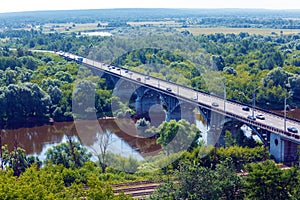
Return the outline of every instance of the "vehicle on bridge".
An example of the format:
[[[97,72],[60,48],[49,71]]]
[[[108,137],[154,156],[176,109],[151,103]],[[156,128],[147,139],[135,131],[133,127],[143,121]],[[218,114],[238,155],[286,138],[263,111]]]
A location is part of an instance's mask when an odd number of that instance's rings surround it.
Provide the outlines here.
[[[248,106],[244,106],[243,105],[242,110],[247,111],[251,110],[250,109]]]
[[[165,89],[169,92],[172,92],[172,89],[169,87],[168,87]]]
[[[297,128],[293,127],[289,127],[286,129],[290,132],[294,133],[298,133],[298,132]]]
[[[217,107],[219,106],[219,104],[215,102],[214,103],[213,101],[212,106]]]
[[[77,63],[82,63],[83,61],[83,57],[76,57],[76,59],[75,59]]]
[[[256,118],[261,120],[265,120],[265,116],[261,114],[257,114],[259,115],[256,115]]]

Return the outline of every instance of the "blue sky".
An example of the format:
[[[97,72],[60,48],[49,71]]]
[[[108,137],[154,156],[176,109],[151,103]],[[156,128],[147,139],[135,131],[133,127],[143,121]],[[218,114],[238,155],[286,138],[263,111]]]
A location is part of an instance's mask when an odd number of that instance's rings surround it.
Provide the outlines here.
[[[287,0],[283,1],[275,0],[171,0],[173,1],[167,0],[45,0],[39,0],[41,1],[33,0],[8,0],[1,3],[0,12],[14,12],[23,11],[46,10],[59,10],[82,9],[91,9],[114,8],[255,8],[278,9],[300,9],[300,0]]]

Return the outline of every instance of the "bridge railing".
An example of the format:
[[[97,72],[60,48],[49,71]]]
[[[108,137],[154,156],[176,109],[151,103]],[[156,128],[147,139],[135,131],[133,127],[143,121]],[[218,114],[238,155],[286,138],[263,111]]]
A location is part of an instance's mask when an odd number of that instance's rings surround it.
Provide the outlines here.
[[[142,73],[134,71],[134,73],[138,74],[142,76],[147,76],[153,79],[160,80],[161,82],[165,82],[169,84],[177,85],[183,88],[192,90],[196,92],[198,92],[202,94],[212,96],[221,100],[223,100],[221,97],[215,94],[210,93],[205,91],[196,89],[188,86],[182,85],[180,85],[174,82],[167,80],[160,79],[150,75],[146,75]],[[257,107],[254,108],[258,111],[259,111],[280,117],[282,118],[284,116],[280,114],[273,111],[268,110],[263,108]],[[231,103],[238,104],[244,106],[252,107],[253,106],[242,102],[236,101],[237,100],[226,99],[226,101]],[[300,123],[300,119],[294,118],[287,116],[286,117],[287,119]],[[117,67],[124,70],[129,69],[125,68],[116,66]]]
[[[300,135],[291,133],[291,132],[284,131],[280,129],[267,125],[260,123],[256,121],[245,118],[232,113],[227,113],[227,115],[244,122],[262,128],[271,132],[280,134],[291,139],[295,139],[298,140],[300,139]]]

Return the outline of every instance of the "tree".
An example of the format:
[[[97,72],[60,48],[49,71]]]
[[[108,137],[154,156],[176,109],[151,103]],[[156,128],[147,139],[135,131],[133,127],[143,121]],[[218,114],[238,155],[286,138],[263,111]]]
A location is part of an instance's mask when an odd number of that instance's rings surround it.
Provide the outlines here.
[[[296,76],[289,77],[289,79],[288,80],[291,91],[294,98],[300,99],[300,75],[294,75]]]
[[[50,103],[51,103],[49,95],[40,88],[37,84],[33,83],[25,83],[21,85],[15,85],[11,84],[3,89],[3,95],[5,96],[6,100],[4,103],[7,108],[5,113],[8,121],[17,121],[15,120],[25,121],[29,118],[34,118],[37,120],[46,120],[48,116]]]
[[[225,140],[225,146],[228,147],[235,145],[236,143],[235,139],[233,138],[231,132],[227,130],[226,129],[224,138]]]
[[[225,66],[225,62],[222,56],[219,56],[213,55],[212,58],[213,65],[217,67],[215,68],[219,71],[222,71]]]
[[[10,152],[9,153],[7,145],[2,146],[1,148],[2,156],[1,160],[2,166],[6,166],[6,165],[11,169],[13,170],[13,175],[15,176],[19,176],[29,167],[34,163],[36,163],[39,165],[41,164],[38,158],[31,156],[27,156],[25,150],[22,148],[18,147],[17,139],[16,141],[15,139],[14,146],[14,150]]]
[[[278,167],[273,161],[268,160],[264,163],[255,163],[248,166],[249,175],[247,178],[247,183],[246,192],[248,195],[249,199],[262,200],[272,199],[276,200],[287,199],[299,199],[299,192],[296,191],[299,190],[299,171],[294,168],[283,170]]]
[[[101,153],[97,154],[102,171],[102,173],[104,173],[106,172],[107,162],[107,154],[109,147],[113,142],[113,134],[110,130],[106,129],[104,133],[101,133],[97,134],[97,138],[100,150],[100,152]]]
[[[95,111],[95,97],[96,83],[95,85],[92,81],[86,80],[82,80],[77,83],[76,87],[73,92],[72,105],[73,110],[74,114],[77,118],[84,119],[88,119],[95,116],[91,114],[96,112]]]
[[[186,120],[174,121],[176,120],[172,120],[169,122],[163,122],[158,128],[159,136],[157,140],[157,143],[163,146],[166,151],[167,154],[172,153],[178,152],[184,150],[191,149],[197,146],[198,140],[201,136],[201,134],[198,128],[193,124],[192,125],[188,122]]]
[[[91,157],[91,153],[88,153],[86,148],[82,147],[80,143],[75,141],[70,137],[68,137],[68,141],[66,142],[61,143],[47,150],[46,154],[46,158],[44,162],[47,164],[51,163],[57,165],[61,164],[65,166],[67,168],[71,168],[82,167]]]
[[[147,138],[154,137],[152,136],[156,135],[156,131],[155,127],[151,126],[150,127],[150,122],[145,119],[146,118],[142,118],[138,120],[137,121],[135,125],[138,132],[138,135],[143,137]]]
[[[200,166],[196,163],[190,164],[183,163],[178,173],[178,181],[180,184],[169,183],[163,184],[151,195],[150,199],[154,200],[157,199],[185,199],[196,200],[200,199],[207,200],[218,200],[225,199],[229,200],[238,199],[244,199],[244,193],[242,192],[245,186],[243,179],[236,174],[234,169],[231,164],[230,160],[229,160],[217,165],[216,169],[214,170],[210,168]]]
[[[287,82],[290,75],[281,68],[279,67],[276,68],[272,70],[264,77],[262,81],[265,87],[268,86],[268,87],[277,86],[286,87]]]
[[[62,98],[62,91],[56,86],[53,87],[51,84],[48,88],[47,92],[50,97],[51,97],[52,105],[55,104],[53,105],[57,105],[60,101]]]

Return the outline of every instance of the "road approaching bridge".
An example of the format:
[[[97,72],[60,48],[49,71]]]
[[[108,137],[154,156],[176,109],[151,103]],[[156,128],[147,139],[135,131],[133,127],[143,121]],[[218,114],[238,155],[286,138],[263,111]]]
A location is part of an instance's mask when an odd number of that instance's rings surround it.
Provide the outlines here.
[[[90,59],[81,57],[73,54],[58,52],[58,54],[69,60],[74,60],[88,67],[108,73],[115,76],[121,77],[127,80],[164,93],[177,98],[181,100],[189,102],[221,114],[248,124],[250,126],[254,127],[258,130],[263,130],[273,134],[273,136],[276,152],[278,148],[287,148],[287,145],[278,146],[278,142],[274,140],[278,140],[285,142],[291,142],[296,145],[300,144],[300,120],[292,119],[286,119],[282,116],[262,109],[254,108],[254,112],[251,107],[245,108],[245,105],[237,102],[232,101],[213,95],[171,82],[130,70],[124,68],[103,63]],[[278,153],[278,157],[282,157],[282,153]],[[250,118],[254,115],[255,118]]]

